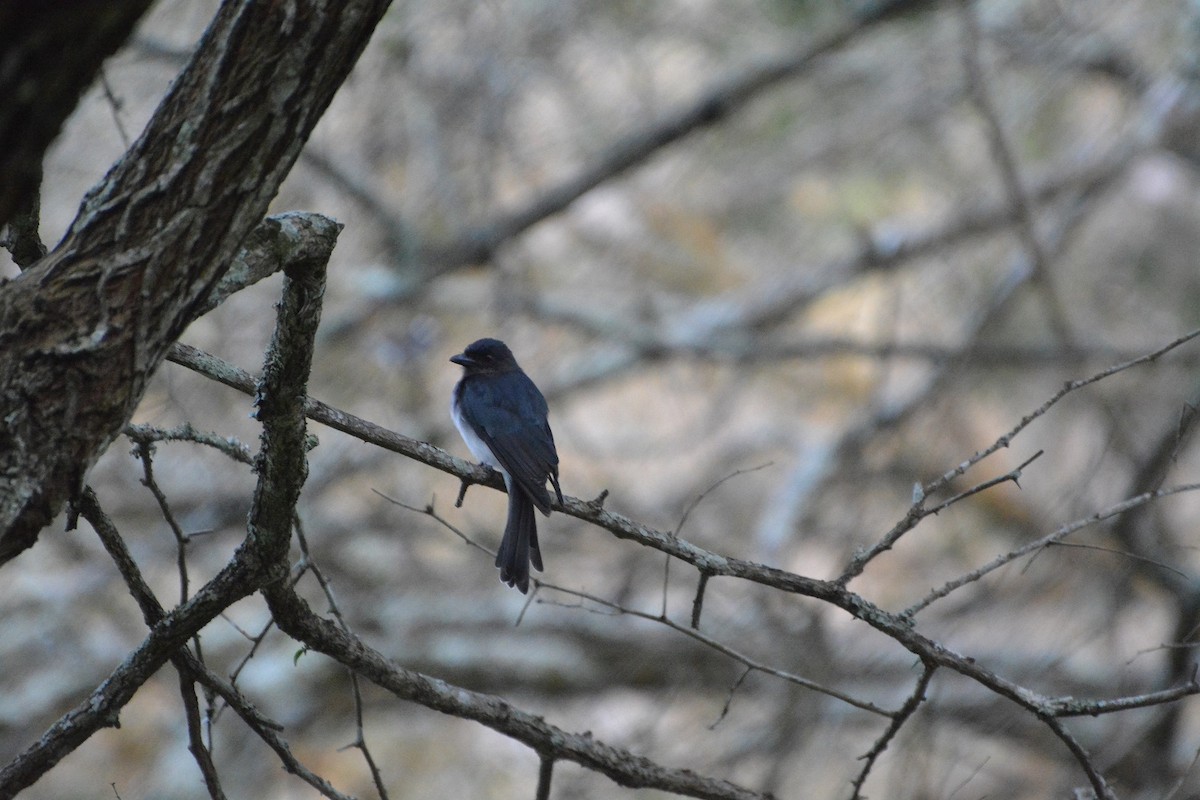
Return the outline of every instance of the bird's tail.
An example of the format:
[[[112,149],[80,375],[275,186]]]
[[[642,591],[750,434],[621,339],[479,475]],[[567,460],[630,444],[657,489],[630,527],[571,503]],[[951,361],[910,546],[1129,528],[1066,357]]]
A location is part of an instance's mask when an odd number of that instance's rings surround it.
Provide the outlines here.
[[[506,479],[509,494],[508,515],[505,532],[494,564],[500,569],[500,580],[510,586],[514,586],[524,593],[528,592],[530,564],[539,571],[544,569],[537,538],[535,507],[531,499],[522,489]]]

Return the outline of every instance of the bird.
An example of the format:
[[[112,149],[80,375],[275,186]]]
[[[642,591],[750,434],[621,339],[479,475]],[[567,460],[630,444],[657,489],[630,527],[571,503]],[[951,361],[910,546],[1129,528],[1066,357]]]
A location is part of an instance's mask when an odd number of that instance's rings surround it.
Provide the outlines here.
[[[542,393],[518,364],[508,346],[498,339],[482,337],[449,360],[463,367],[463,375],[453,389],[450,414],[469,450],[481,462],[499,471],[504,479],[509,498],[506,527],[495,562],[502,582],[524,594],[528,592],[530,565],[539,571],[544,569],[537,534],[535,509],[548,517],[551,510],[551,497],[545,483],[549,480],[561,505],[563,497],[558,477],[559,460],[548,418],[548,406]]]

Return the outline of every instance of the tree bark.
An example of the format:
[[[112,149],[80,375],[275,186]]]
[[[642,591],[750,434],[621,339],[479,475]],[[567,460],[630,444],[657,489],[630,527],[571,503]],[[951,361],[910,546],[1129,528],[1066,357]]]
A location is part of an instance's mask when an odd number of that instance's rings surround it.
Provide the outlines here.
[[[154,370],[228,268],[244,237],[257,225],[311,131],[363,49],[390,0],[299,0],[277,3],[229,0],[222,6],[188,67],[180,75],[139,139],[88,196],[59,247],[0,289],[0,506],[0,565],[32,545],[43,527],[81,487],[83,476],[132,415]]]

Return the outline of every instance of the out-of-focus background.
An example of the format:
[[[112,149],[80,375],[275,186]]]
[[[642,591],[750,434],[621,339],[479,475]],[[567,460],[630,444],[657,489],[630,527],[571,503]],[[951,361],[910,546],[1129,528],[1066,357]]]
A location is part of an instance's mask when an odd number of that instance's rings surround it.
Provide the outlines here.
[[[1200,126],[1200,8],[1183,0],[1027,0],[936,5],[853,31],[856,5],[785,0],[666,0],[651,2],[396,2],[302,155],[273,209],[321,211],[346,224],[333,259],[311,395],[467,458],[447,415],[456,351],[483,334],[503,338],[548,397],[566,493],[588,500],[608,489],[607,507],[681,536],[709,549],[828,579],[905,515],[914,483],[930,481],[997,439],[1071,380],[1150,351],[1200,325]],[[318,441],[301,507],[304,534],[350,625],[398,663],[475,690],[496,693],[564,728],[783,797],[844,797],[886,720],[756,671],[670,630],[551,589],[527,599],[500,584],[490,559],[431,517],[389,502],[426,506],[471,539],[494,548],[504,524],[504,495],[477,486],[455,510],[456,479],[315,424]],[[1195,498],[1183,493],[1093,526],[964,588],[918,615],[918,629],[1016,682],[1049,695],[1116,698],[1186,680],[1200,619]],[[996,556],[1145,491],[1197,480],[1199,456],[1188,435],[1199,360],[1195,345],[1072,394],[953,486],[959,492],[1044,452],[1021,476],[925,521],[850,586],[895,611]],[[0,761],[6,762],[92,689],[145,634],[140,615],[91,531],[54,526],[0,580]],[[863,792],[872,798],[1061,797],[1087,782],[1068,751],[1038,722],[966,680],[938,673],[926,704],[876,766]],[[921,665],[895,643],[821,604],[718,578],[707,589],[703,633],[761,662],[892,709],[910,692]],[[272,631],[244,664],[267,613],[253,597],[203,632],[204,657],[282,724],[297,757],[346,793],[376,796],[355,739],[354,701],[343,670]],[[54,244],[87,190],[137,135],[218,4],[161,0],[80,105],[48,158],[42,196],[43,239]],[[364,732],[393,799],[532,797],[539,767],[535,753],[479,726],[401,702],[365,686]],[[207,796],[188,749],[175,676],[164,670],[124,710],[121,729],[102,731],[25,794],[32,798],[195,798]],[[560,514],[540,522],[548,582],[687,623],[697,576],[661,556]],[[1200,797],[1200,713],[1190,701],[1067,723],[1123,798]],[[160,444],[153,474],[185,532],[191,589],[219,567],[242,536],[253,483],[249,469],[196,444]],[[180,596],[176,542],[122,437],[88,477],[164,602]],[[167,363],[134,420],[166,428],[184,423],[256,446],[250,399]],[[182,340],[256,371],[272,325],[279,277],[238,294],[188,329]],[[215,758],[232,797],[313,797],[227,709],[214,725]],[[553,797],[644,797],[567,763],[557,765]],[[565,209],[507,237],[513,222],[593,172],[596,183]],[[668,120],[708,98],[714,122],[657,148],[650,144]],[[499,236],[487,267],[462,265],[458,252]],[[814,60],[799,57],[840,29],[852,32]],[[605,167],[642,148],[623,172]]]

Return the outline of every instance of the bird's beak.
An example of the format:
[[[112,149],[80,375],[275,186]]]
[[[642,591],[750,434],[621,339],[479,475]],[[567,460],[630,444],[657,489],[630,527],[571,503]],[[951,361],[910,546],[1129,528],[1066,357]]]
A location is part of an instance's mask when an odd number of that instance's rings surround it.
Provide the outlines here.
[[[466,367],[473,365],[474,361],[464,354],[460,353],[453,356],[448,360],[451,362]]]

